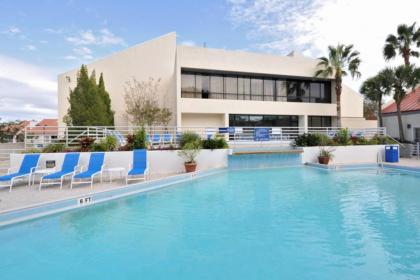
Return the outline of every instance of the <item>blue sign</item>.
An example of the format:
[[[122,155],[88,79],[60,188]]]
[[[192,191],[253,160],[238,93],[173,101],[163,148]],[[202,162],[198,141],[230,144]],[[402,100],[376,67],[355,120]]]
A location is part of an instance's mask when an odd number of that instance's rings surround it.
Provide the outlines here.
[[[222,134],[228,133],[228,128],[226,127],[219,127],[218,131],[221,135]]]
[[[231,134],[235,134],[235,127],[228,127],[228,133]]]
[[[270,129],[268,128],[254,128],[254,141],[269,141],[270,139]]]

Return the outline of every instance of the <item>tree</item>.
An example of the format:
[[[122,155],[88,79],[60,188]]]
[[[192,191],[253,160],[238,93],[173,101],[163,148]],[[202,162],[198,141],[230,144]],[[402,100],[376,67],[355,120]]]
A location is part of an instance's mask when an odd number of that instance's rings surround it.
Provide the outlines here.
[[[377,103],[371,100],[367,99],[365,99],[363,103],[363,114],[366,119],[371,120],[376,120],[379,114],[378,111]]]
[[[402,65],[396,68],[395,68],[393,72],[392,87],[394,95],[393,96],[397,109],[398,124],[399,128],[400,141],[404,142],[405,140],[402,121],[401,112],[401,104],[405,97],[407,92],[415,89],[416,85],[420,82],[420,69],[413,66],[415,65]]]
[[[70,90],[70,95],[68,99],[70,105],[67,114],[63,120],[67,125],[80,126],[114,126],[113,117],[114,113],[111,110],[109,94],[106,92],[102,74],[99,85],[96,82],[96,75],[94,70],[89,78],[87,66],[83,65],[77,75],[77,86],[72,90]]]
[[[170,109],[160,105],[157,98],[160,83],[160,79],[156,80],[150,78],[146,81],[139,82],[134,77],[131,81],[127,81],[124,89],[125,93],[124,97],[126,106],[125,116],[130,123],[141,126],[168,125],[172,116]]]
[[[104,115],[106,126],[113,126],[114,124],[114,111],[111,110],[111,101],[108,93],[105,88],[105,84],[102,72],[100,75],[98,86],[98,93],[102,100],[104,104],[105,110]]]
[[[402,24],[397,27],[397,35],[390,34],[386,39],[386,42],[384,47],[383,52],[384,57],[387,61],[396,57],[397,53],[403,57],[405,66],[410,66],[410,57],[419,57],[419,52],[413,49],[416,47],[420,47],[420,28],[416,28],[416,23],[414,23],[410,26],[405,25],[407,24]]]
[[[316,65],[320,68],[315,73],[315,77],[323,76],[324,77],[334,77],[335,85],[336,96],[337,110],[337,126],[341,128],[341,104],[342,82],[342,78],[348,75],[348,71],[352,77],[359,77],[362,75],[358,70],[359,66],[361,62],[358,51],[353,50],[353,45],[346,45],[338,44],[336,47],[332,46],[328,46],[328,57],[319,57],[320,62]]]
[[[373,102],[376,106],[375,112],[377,112],[377,116],[379,121],[379,126],[383,127],[382,109],[383,101],[383,97],[388,95],[391,93],[392,89],[393,70],[390,68],[386,68],[381,71],[375,76],[370,78],[363,82],[362,87],[361,85],[360,91],[367,99]]]

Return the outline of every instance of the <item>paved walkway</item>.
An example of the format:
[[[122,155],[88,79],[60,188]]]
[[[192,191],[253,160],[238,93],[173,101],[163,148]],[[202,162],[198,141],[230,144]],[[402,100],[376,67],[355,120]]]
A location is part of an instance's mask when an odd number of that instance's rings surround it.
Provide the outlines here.
[[[400,158],[400,161],[397,163],[386,163],[386,164],[398,166],[402,166],[411,167],[420,168],[420,159],[416,159],[415,157],[413,158]]]
[[[112,189],[126,185],[125,184],[125,180],[118,179],[114,179],[112,183],[107,182],[106,177],[103,183],[95,183],[93,189],[90,188],[90,184],[76,185],[70,190],[70,183],[66,181],[66,182],[62,189],[60,190],[58,185],[44,186],[40,192],[39,190],[39,186],[36,182],[35,185],[30,187],[25,183],[18,184],[12,188],[12,192],[9,192],[9,188],[0,188],[0,213],[4,211],[26,207],[39,204],[88,194]],[[155,175],[148,179],[157,179],[167,177],[176,174],[168,174],[166,175]]]

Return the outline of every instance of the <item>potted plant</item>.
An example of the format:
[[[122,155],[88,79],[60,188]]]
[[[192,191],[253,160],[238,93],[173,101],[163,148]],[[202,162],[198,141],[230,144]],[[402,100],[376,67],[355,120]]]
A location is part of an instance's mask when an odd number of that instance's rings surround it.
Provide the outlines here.
[[[201,142],[199,141],[193,141],[183,145],[182,149],[178,152],[178,155],[184,159],[184,161],[185,169],[187,173],[191,172],[195,172],[197,164],[195,160],[196,156],[197,156],[201,149]]]
[[[333,158],[333,149],[329,148],[322,147],[321,146],[320,151],[318,158],[319,163],[322,164],[328,165],[329,161]]]

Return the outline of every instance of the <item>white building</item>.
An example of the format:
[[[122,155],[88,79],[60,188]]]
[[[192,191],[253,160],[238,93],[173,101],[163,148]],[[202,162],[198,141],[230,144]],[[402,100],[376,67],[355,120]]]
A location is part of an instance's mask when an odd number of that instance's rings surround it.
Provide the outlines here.
[[[417,87],[415,91],[408,93],[401,103],[401,108],[403,129],[405,140],[412,142],[420,142],[420,87]],[[382,111],[383,123],[387,130],[387,134],[393,137],[398,139],[400,138],[399,131],[397,112],[397,110],[395,102],[392,102],[385,107]]]
[[[145,81],[150,78],[161,79],[159,94],[160,101],[174,113],[171,125],[187,127],[267,126],[291,126],[310,127],[334,126],[336,121],[336,109],[334,83],[329,79],[313,78],[318,60],[293,53],[287,56],[278,56],[240,51],[234,51],[177,45],[175,32],[163,36],[132,47],[87,65],[89,70],[104,74],[105,83],[112,102],[112,108],[115,112],[115,125],[120,126],[129,125],[124,116],[125,109],[124,96],[124,84],[134,77],[137,81]],[[368,121],[363,118],[363,97],[344,85],[342,96],[342,126],[354,128],[376,127],[376,121]],[[70,89],[75,87],[77,69],[58,75],[59,118],[61,126],[69,105],[68,98]]]

